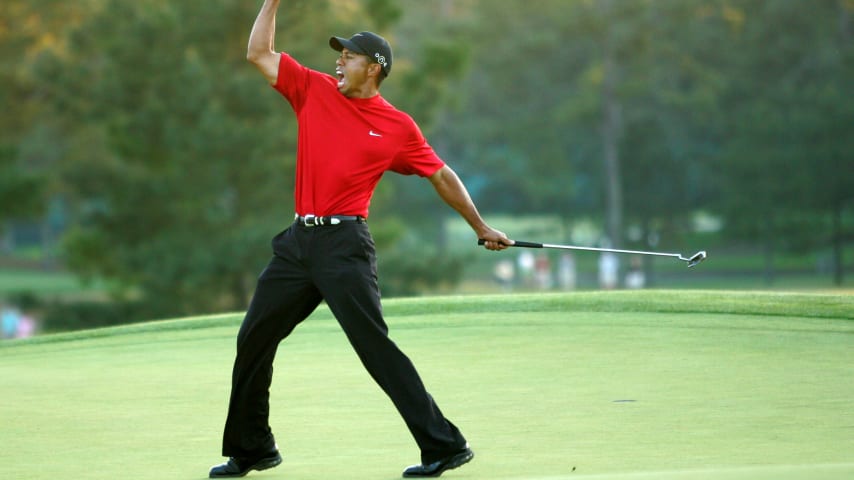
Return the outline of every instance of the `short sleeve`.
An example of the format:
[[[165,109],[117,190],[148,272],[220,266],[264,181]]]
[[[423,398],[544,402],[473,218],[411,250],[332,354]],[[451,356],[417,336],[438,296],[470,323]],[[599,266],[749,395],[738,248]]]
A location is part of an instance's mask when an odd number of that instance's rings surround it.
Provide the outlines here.
[[[309,90],[311,74],[311,70],[302,65],[289,55],[281,52],[277,78],[273,88],[285,97],[291,104],[295,112],[299,112],[305,102]]]
[[[395,157],[392,163],[390,170],[400,174],[409,175],[418,175],[422,177],[430,177],[445,165],[444,161],[440,158],[426,140],[417,124],[410,117],[406,116],[409,126],[409,138],[400,151]]]

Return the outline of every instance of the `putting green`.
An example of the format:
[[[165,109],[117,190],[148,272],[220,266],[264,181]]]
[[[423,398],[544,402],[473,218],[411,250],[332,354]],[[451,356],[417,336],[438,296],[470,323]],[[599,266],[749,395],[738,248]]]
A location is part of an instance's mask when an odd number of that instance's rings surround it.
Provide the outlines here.
[[[605,480],[662,479],[848,479],[854,474],[854,298],[847,296],[648,291],[627,293],[505,296],[389,300],[385,304],[392,337],[410,355],[443,411],[464,431],[476,453],[474,462],[444,477],[550,480],[581,478]],[[0,344],[0,449],[6,479],[46,479],[74,477],[92,479],[205,478],[209,465],[219,462],[219,440],[227,402],[234,341],[240,314],[156,322]],[[394,479],[405,466],[417,462],[418,453],[397,413],[362,368],[330,313],[323,308],[298,328],[279,350],[272,393],[272,425],[286,461],[274,470],[250,473],[250,478],[353,479]]]
[[[820,464],[816,465],[786,465],[698,470],[670,471],[616,474],[572,475],[540,477],[518,477],[527,480],[683,480],[717,480],[721,479],[730,480],[849,480],[854,469],[854,464]]]

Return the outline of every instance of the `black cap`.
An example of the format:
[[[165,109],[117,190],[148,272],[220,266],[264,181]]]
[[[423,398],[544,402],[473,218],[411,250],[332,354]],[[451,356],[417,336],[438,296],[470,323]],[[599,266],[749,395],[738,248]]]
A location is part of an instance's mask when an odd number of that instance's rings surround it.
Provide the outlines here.
[[[373,61],[381,65],[384,76],[388,76],[390,72],[392,64],[392,51],[388,42],[382,37],[372,32],[365,31],[355,34],[348,39],[332,36],[329,41],[330,46],[335,50],[340,52],[345,48],[356,53],[366,55]]]

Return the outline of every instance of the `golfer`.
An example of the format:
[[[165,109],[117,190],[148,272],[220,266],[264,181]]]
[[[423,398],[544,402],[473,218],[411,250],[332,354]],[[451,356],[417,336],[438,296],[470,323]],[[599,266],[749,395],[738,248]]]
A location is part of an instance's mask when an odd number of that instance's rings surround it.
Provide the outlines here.
[[[274,52],[273,45],[278,0],[265,0],[250,35],[247,57],[290,104],[299,120],[294,223],[272,239],[273,257],[258,279],[256,290],[238,334],[230,401],[224,431],[222,453],[229,460],[210,469],[210,478],[240,477],[252,470],[264,470],[282,463],[269,423],[269,391],[277,345],[325,299],[367,371],[391,399],[419,446],[421,463],[405,469],[403,477],[434,477],[470,461],[473,455],[464,436],[443,414],[427,391],[412,363],[388,336],[388,329],[382,315],[373,240],[368,228],[369,204],[375,187],[385,171],[427,177],[441,198],[463,216],[489,250],[502,250],[513,243],[506,235],[486,225],[457,174],[438,157],[410,116],[396,109],[379,94],[379,86],[392,70],[392,51],[385,39],[371,32],[357,33],[350,38],[332,37],[328,43],[339,52],[334,76],[307,69],[288,54]]]

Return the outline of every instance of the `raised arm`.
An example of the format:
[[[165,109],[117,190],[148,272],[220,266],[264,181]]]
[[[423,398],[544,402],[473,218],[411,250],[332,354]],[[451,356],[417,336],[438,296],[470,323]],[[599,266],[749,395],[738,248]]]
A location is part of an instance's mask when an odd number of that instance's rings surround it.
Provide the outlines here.
[[[440,197],[463,217],[476,233],[479,239],[484,239],[486,248],[492,250],[503,250],[514,243],[504,233],[491,228],[481,217],[464,185],[457,175],[449,166],[445,165],[429,178]]]
[[[279,55],[273,48],[275,30],[276,14],[280,0],[265,0],[255,21],[250,35],[247,52],[247,59],[256,66],[271,84],[275,84],[278,75]]]

